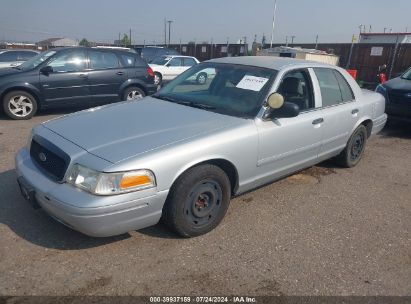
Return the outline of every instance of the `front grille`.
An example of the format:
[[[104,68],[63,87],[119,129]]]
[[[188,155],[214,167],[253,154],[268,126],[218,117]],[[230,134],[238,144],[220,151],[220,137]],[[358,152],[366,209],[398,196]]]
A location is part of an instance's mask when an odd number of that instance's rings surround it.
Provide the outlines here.
[[[30,153],[31,157],[36,164],[46,173],[55,180],[60,181],[63,179],[69,163],[65,158],[68,156],[64,155],[59,155],[56,153],[63,154],[59,151],[53,152],[51,149],[33,139],[31,144]]]
[[[407,91],[409,92],[395,91],[390,91],[388,95],[389,102],[395,104],[407,106],[410,106],[411,108],[411,98],[406,94],[411,92]]]

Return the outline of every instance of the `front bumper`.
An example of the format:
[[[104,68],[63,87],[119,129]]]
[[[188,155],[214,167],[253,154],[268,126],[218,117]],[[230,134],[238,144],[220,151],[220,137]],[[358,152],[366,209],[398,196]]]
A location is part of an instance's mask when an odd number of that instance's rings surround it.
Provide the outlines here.
[[[130,193],[112,196],[97,196],[83,191],[65,183],[60,184],[51,180],[43,174],[41,172],[32,161],[28,149],[22,148],[16,156],[16,169],[18,178],[31,188],[35,202],[49,214],[60,222],[73,229],[90,236],[103,237],[117,235],[155,225],[160,219],[164,203],[169,191],[163,191],[159,192],[155,189],[151,189]]]

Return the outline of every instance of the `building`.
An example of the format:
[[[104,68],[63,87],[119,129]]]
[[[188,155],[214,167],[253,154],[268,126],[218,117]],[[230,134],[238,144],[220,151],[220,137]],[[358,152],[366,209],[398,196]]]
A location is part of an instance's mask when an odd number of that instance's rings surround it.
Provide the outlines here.
[[[37,42],[37,46],[42,49],[45,49],[57,47],[77,46],[78,46],[78,42],[79,41],[68,38],[51,38]]]
[[[398,43],[411,43],[411,33],[360,33],[359,43],[378,44],[389,43],[393,44]]]

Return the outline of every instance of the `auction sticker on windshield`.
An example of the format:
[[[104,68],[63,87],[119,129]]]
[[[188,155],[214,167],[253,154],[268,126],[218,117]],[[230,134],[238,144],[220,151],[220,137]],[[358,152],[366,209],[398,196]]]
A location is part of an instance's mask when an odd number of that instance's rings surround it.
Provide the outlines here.
[[[247,75],[245,76],[244,76],[242,80],[238,83],[236,87],[241,89],[250,90],[258,92],[262,89],[269,79],[267,78],[258,77]]]

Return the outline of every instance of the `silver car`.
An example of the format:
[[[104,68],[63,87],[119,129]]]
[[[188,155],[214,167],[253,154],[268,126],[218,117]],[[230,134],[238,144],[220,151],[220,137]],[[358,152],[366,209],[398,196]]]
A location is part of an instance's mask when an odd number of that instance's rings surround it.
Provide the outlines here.
[[[279,179],[297,171],[334,157],[345,167],[353,167],[360,161],[368,138],[382,129],[386,122],[384,98],[380,94],[360,89],[352,77],[343,69],[314,62],[268,57],[238,57],[212,60],[198,65],[183,73],[155,95],[136,102],[125,102],[87,110],[49,121],[35,127],[26,147],[20,150],[16,157],[17,175],[22,194],[35,206],[39,206],[60,222],[87,235],[101,237],[121,234],[156,224],[161,219],[181,236],[192,237],[207,233],[218,225],[225,215],[231,197]],[[196,82],[194,75],[210,69],[215,70],[215,76],[203,83]]]
[[[18,66],[29,59],[39,54],[40,53],[34,50],[24,49],[0,49],[0,68],[8,68]]]

